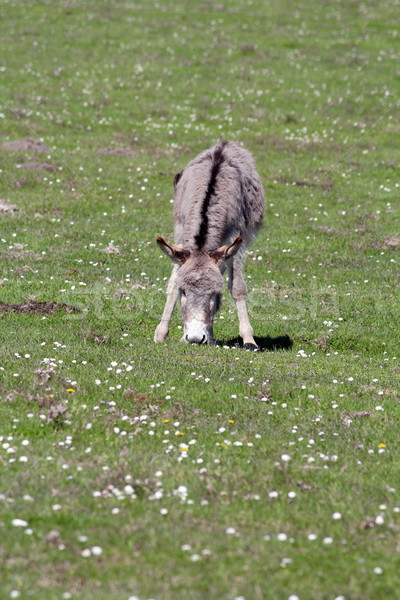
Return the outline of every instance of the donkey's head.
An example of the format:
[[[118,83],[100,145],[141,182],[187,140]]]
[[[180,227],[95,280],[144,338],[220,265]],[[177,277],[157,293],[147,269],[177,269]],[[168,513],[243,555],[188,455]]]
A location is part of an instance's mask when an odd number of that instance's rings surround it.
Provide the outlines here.
[[[223,285],[223,280],[221,272],[224,268],[224,262],[233,257],[241,246],[242,238],[238,237],[234,242],[209,252],[201,250],[190,251],[168,244],[159,236],[157,243],[163,251],[178,268],[176,284],[179,291],[184,329],[183,339],[189,343],[210,344],[214,343],[213,332],[213,323],[214,317],[220,306],[220,295]]]

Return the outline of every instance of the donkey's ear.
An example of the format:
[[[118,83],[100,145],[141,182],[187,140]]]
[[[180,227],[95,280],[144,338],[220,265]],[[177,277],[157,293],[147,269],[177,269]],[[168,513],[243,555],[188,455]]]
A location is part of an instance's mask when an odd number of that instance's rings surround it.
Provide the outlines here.
[[[158,237],[156,241],[161,249],[170,259],[174,264],[183,265],[190,256],[190,251],[182,249],[180,249],[175,246],[168,244],[162,237]]]
[[[173,186],[174,184],[174,191],[176,188],[178,183],[181,178],[183,171],[178,173],[174,176]]]
[[[237,253],[241,246],[242,238],[238,237],[233,243],[221,247],[216,250],[209,252],[209,256],[219,265],[224,261],[232,257]]]

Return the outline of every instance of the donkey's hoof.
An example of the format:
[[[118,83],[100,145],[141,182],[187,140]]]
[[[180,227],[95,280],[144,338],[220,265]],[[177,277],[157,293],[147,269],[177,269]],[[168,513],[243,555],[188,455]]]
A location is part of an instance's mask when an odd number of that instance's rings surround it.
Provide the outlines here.
[[[244,349],[252,351],[258,351],[259,349],[259,348],[256,344],[250,343],[245,343],[243,346]]]
[[[159,343],[161,343],[165,341],[168,335],[168,329],[166,330],[163,328],[159,326],[156,329],[154,336],[154,342]]]

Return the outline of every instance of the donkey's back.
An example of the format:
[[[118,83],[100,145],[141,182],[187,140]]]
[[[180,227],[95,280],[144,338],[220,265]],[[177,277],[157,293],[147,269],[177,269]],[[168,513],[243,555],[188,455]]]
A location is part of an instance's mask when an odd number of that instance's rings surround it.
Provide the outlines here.
[[[264,204],[263,188],[252,157],[248,151],[234,143],[224,141],[203,152],[190,162],[181,173],[175,176],[175,203],[174,210],[175,232],[175,242],[190,250],[213,250],[226,243],[231,242],[239,236],[243,238],[244,245],[248,245],[255,237],[262,223]]]

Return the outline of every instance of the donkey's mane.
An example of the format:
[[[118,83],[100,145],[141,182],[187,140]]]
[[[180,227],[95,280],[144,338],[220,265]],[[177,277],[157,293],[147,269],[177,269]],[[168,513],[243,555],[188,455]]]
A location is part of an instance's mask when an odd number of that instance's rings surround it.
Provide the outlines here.
[[[211,198],[215,191],[217,177],[221,166],[225,159],[223,151],[228,142],[223,140],[216,148],[213,155],[208,155],[212,162],[210,177],[201,211],[201,221],[199,231],[197,235],[195,235],[195,239],[198,250],[201,250],[205,245],[208,232],[208,210]]]

